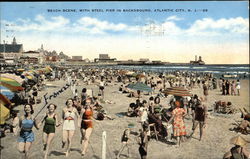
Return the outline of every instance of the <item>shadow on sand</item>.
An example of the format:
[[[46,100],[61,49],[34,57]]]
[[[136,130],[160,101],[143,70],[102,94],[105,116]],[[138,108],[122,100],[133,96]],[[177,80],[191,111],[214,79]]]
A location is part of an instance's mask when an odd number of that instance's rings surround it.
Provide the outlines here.
[[[65,156],[65,153],[64,152],[56,151],[52,151],[51,150],[50,155],[59,156]]]

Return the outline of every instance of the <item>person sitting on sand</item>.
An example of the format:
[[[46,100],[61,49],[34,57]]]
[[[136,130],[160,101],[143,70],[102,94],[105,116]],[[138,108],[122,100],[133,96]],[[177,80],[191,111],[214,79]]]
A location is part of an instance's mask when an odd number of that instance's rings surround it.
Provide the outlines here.
[[[203,133],[203,131],[206,125],[207,119],[207,108],[203,103],[202,105],[202,100],[204,99],[200,98],[202,99],[198,99],[197,104],[194,111],[192,115],[193,117],[193,126],[192,130],[193,130],[191,134],[190,135],[191,138],[194,133],[196,128],[199,124],[200,130],[200,138],[199,140],[201,141]]]
[[[240,122],[242,123],[238,124],[237,122],[238,126],[234,128],[232,129],[238,132],[241,132],[242,134],[246,134],[246,136],[249,132],[249,130],[248,130],[250,127],[250,114],[246,114],[245,116],[244,114],[244,120]]]
[[[244,138],[239,135],[240,136],[233,137],[230,141],[231,143],[235,145],[235,146],[230,149],[230,151],[224,154],[223,159],[243,159],[247,158],[249,159],[250,157],[250,152],[244,147],[247,143],[247,142]]]
[[[131,117],[136,116],[138,116],[138,112],[140,107],[143,105],[141,104],[139,98],[138,100],[137,98],[136,103],[130,103],[127,113],[127,115]]]
[[[167,135],[167,131],[162,122],[161,115],[161,113],[150,113],[152,114],[148,114],[148,121],[150,125],[153,124],[154,124],[157,132],[158,132],[158,136],[162,137],[163,138],[167,137],[168,133]],[[153,128],[150,130],[154,131]]]

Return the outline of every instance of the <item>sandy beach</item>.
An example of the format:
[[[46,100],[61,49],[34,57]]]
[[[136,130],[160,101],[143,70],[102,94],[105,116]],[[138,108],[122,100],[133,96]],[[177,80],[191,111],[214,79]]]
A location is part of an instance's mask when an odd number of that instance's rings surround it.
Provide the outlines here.
[[[90,144],[87,153],[84,157],[81,156],[80,133],[80,128],[76,129],[73,139],[72,148],[69,157],[65,157],[64,151],[61,147],[62,141],[62,126],[58,127],[52,143],[50,155],[47,157],[51,159],[66,158],[76,159],[78,158],[95,159],[101,159],[102,153],[102,132],[107,131],[107,159],[114,159],[121,146],[121,135],[129,123],[135,124],[135,126],[132,130],[132,140],[130,148],[130,159],[139,159],[138,145],[134,139],[140,127],[139,118],[123,116],[118,117],[116,114],[126,112],[130,102],[135,102],[136,98],[129,98],[124,94],[118,92],[118,88],[122,84],[118,83],[112,83],[105,87],[104,93],[105,91],[104,99],[115,102],[115,104],[103,104],[104,108],[111,117],[116,118],[113,120],[94,121],[94,129],[90,139]],[[228,130],[233,127],[234,120],[243,120],[240,118],[241,114],[239,111],[238,113],[229,115],[216,115],[210,114],[205,132],[204,139],[201,141],[198,140],[199,134],[198,128],[192,139],[183,143],[179,148],[171,144],[153,139],[150,140],[148,148],[148,159],[201,159],[219,159],[223,157],[224,153],[228,151],[233,145],[228,141],[238,133]],[[222,96],[218,89],[216,90],[209,90],[207,106],[211,109],[214,102],[218,100],[231,101],[236,108],[246,108],[249,112],[249,80],[241,80],[241,96]],[[7,134],[5,138],[1,138],[1,145],[4,147],[1,152],[1,158],[6,159],[19,159],[19,153],[17,149],[17,136],[13,136],[13,134]],[[33,128],[35,135],[35,140],[32,145],[30,157],[33,159],[43,159],[42,142],[42,126],[39,131]],[[69,87],[68,89],[56,97],[51,99],[48,103],[53,103],[57,105],[56,113],[57,113],[61,119],[62,109],[65,105],[66,98],[74,97]],[[41,98],[46,92],[49,95],[58,90],[67,83],[61,79],[60,81],[46,82],[55,86],[56,87],[48,87],[42,91],[38,93]],[[95,96],[97,95],[99,87],[96,84],[86,85],[80,80],[77,88],[79,93],[84,87],[93,90]],[[191,134],[192,124],[192,120],[185,119],[185,122],[188,134]],[[197,87],[191,90],[192,94],[202,95],[202,89]],[[42,98],[42,103],[38,104],[34,107],[35,111],[34,116],[44,105],[44,101]],[[161,103],[163,106],[168,107],[168,98],[161,97]],[[41,120],[47,109],[45,108],[38,116],[37,120]],[[23,114],[23,104],[14,109],[16,110],[20,110],[19,116]],[[120,157],[120,159],[127,158],[125,149]],[[247,140],[250,142],[250,135],[241,135]],[[148,100],[150,96],[148,95],[143,95],[143,99]],[[248,150],[250,150],[250,144],[248,144]]]

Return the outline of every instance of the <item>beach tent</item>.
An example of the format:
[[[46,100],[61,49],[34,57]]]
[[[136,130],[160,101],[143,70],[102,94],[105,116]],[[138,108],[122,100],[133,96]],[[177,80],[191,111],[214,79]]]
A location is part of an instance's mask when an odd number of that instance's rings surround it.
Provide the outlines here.
[[[135,90],[143,91],[148,92],[152,92],[152,88],[143,83],[139,82],[138,82],[134,84],[133,83],[128,85],[127,88],[129,88]]]
[[[192,96],[192,93],[190,91],[183,87],[170,87],[172,88],[168,88],[163,92],[167,95],[171,95],[184,97],[182,96]]]
[[[1,81],[0,86],[4,86],[8,88],[12,91],[21,91],[25,89],[21,86],[21,84],[17,82],[17,81],[10,78],[2,77],[0,77],[0,83]]]
[[[8,108],[6,108],[1,102],[0,105],[0,124],[4,124],[7,118],[8,120],[9,116],[10,112]]]
[[[0,93],[5,96],[9,99],[11,100],[15,95],[16,94],[9,89],[9,88],[2,86],[0,86]]]

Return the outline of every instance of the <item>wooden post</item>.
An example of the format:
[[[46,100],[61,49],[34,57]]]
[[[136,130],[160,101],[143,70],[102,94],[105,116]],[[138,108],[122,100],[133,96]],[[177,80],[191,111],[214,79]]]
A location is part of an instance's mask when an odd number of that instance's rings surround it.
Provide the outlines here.
[[[106,159],[106,132],[105,130],[102,134],[102,159]]]

